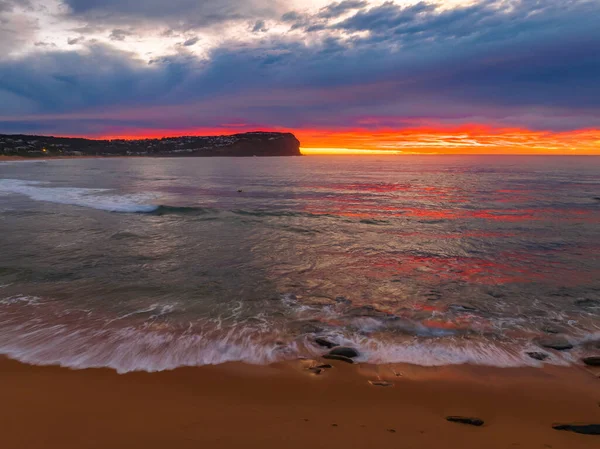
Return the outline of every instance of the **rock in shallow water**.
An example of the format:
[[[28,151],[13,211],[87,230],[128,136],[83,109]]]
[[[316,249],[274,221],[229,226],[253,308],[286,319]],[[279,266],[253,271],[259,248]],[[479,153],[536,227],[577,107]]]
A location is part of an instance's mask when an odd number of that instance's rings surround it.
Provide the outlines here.
[[[479,310],[475,307],[468,304],[460,304],[456,303],[458,304],[451,304],[449,307],[450,310],[461,312],[475,312]]]
[[[600,367],[600,356],[594,356],[590,357],[587,357],[582,359],[583,363],[589,366],[593,366]]]
[[[484,423],[484,421],[478,418],[471,417],[453,416],[449,416],[445,418],[447,421],[459,423],[476,426],[482,426]]]
[[[334,355],[341,356],[349,358],[354,358],[359,356],[359,353],[355,348],[339,346],[334,348],[326,355]]]
[[[336,360],[343,361],[347,363],[353,364],[355,363],[353,359],[343,356],[340,355],[326,354],[323,357],[323,358],[332,360]]]
[[[338,344],[330,341],[324,338],[320,337],[314,339],[315,343],[322,347],[331,348],[329,349],[339,346]]]
[[[558,430],[569,431],[581,434],[592,435],[600,435],[600,424],[557,424],[553,425],[553,429]]]
[[[537,360],[542,361],[547,359],[548,358],[548,354],[540,352],[527,352],[526,354],[530,357]]]
[[[560,328],[555,326],[549,325],[545,326],[544,326],[540,329],[544,332],[548,334],[559,334],[564,333],[563,329]]]
[[[566,339],[561,337],[555,338],[543,338],[538,340],[538,344],[543,347],[558,350],[560,351],[572,349],[573,345]]]
[[[352,304],[352,301],[348,299],[343,296],[337,296],[335,299],[336,303],[339,303],[348,305]]]
[[[582,298],[584,299],[579,299],[575,301],[575,305],[582,308],[586,309],[591,308],[593,309],[600,308],[600,301],[598,300],[587,298]]]

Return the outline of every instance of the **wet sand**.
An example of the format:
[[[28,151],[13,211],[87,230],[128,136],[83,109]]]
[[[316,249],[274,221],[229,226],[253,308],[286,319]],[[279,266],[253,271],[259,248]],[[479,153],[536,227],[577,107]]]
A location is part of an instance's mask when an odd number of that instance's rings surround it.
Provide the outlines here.
[[[378,367],[331,362],[333,367],[316,376],[306,369],[314,362],[304,361],[263,367],[235,364],[179,369],[167,372],[118,374],[108,369],[73,370],[56,367],[35,367],[2,358],[0,362],[0,447],[4,449],[34,448],[147,448],[463,448],[537,448],[570,449],[599,447],[600,436],[576,434],[552,429],[552,423],[600,423],[600,372],[582,368],[500,369],[469,367],[420,368],[412,366]],[[478,416],[486,422],[482,427],[446,422],[447,415]],[[379,379],[394,382],[390,387],[373,386],[368,381]]]

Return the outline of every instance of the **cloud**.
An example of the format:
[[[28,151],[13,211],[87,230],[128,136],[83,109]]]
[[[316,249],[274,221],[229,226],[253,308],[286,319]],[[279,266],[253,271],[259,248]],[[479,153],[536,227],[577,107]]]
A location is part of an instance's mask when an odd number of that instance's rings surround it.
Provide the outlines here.
[[[268,29],[264,20],[257,20],[254,25],[252,29],[252,31],[253,33],[264,32],[268,31]]]
[[[85,36],[77,36],[79,37],[72,38],[68,38],[67,41],[68,45],[75,45],[82,42],[86,39]]]
[[[37,53],[0,61],[0,132],[39,129],[59,133],[110,133],[116,129],[190,129],[238,122],[285,128],[403,127],[415,123],[458,124],[472,122],[558,130],[600,126],[600,57],[600,31],[594,19],[600,14],[600,3],[587,1],[515,0],[508,2],[486,1],[466,7],[443,9],[425,2],[406,7],[388,3],[370,8],[353,9],[334,19],[317,17],[323,10],[308,14],[292,12],[277,16],[280,24],[294,24],[305,21],[308,27],[321,26],[318,38],[306,39],[306,32],[274,34],[267,32],[251,39],[224,39],[206,55],[198,58],[180,45],[175,53],[146,63],[135,54],[88,41],[76,51],[40,49]],[[243,22],[244,32],[255,29],[259,20]]]
[[[345,0],[340,2],[331,4],[321,9],[319,13],[318,12],[318,17],[326,19],[336,18],[350,11],[364,8],[368,6],[368,2],[361,0]]]
[[[91,21],[115,24],[121,23],[146,22],[157,22],[169,25],[174,28],[185,30],[214,26],[224,22],[271,17],[275,17],[281,14],[284,2],[276,0],[160,0],[146,0],[142,3],[138,0],[64,0],[74,16],[81,17]]]
[[[192,37],[183,42],[183,46],[190,47],[188,46],[193,46],[200,41],[199,37]]]
[[[0,58],[17,52],[29,43],[34,40],[39,27],[35,20],[28,16],[22,13],[20,9],[29,7],[29,3],[25,2],[9,1],[0,2]]]
[[[133,34],[131,31],[129,31],[122,29],[113,29],[109,35],[109,39],[115,41],[124,41],[125,39]]]

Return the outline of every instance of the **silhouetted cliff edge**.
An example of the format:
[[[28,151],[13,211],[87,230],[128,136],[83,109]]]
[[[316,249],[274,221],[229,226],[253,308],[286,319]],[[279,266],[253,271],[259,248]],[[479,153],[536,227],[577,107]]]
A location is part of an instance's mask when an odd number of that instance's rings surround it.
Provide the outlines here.
[[[261,132],[251,132],[224,136],[188,136],[157,139],[117,140],[101,140],[44,136],[14,135],[0,135],[0,156],[19,156],[28,157],[51,156],[168,156],[172,157],[181,156],[232,156],[236,157],[253,156],[300,156],[300,142],[292,133]]]

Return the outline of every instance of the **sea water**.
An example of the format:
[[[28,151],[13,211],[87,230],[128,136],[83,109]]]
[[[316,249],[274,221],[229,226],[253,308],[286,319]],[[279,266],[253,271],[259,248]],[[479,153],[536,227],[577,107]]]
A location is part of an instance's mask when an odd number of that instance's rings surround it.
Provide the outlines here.
[[[526,352],[537,351],[548,354],[545,363],[568,364],[596,351],[600,342],[600,157],[434,156],[363,157],[241,158],[145,158],[81,159],[0,163],[0,353],[28,362],[76,367],[111,367],[119,371],[158,370],[235,361],[262,364],[322,354],[325,350],[313,341],[317,336],[359,349],[361,361],[379,364],[401,362],[428,365],[472,363],[499,366],[541,365]],[[541,339],[562,338],[575,347],[561,352],[540,347]]]

